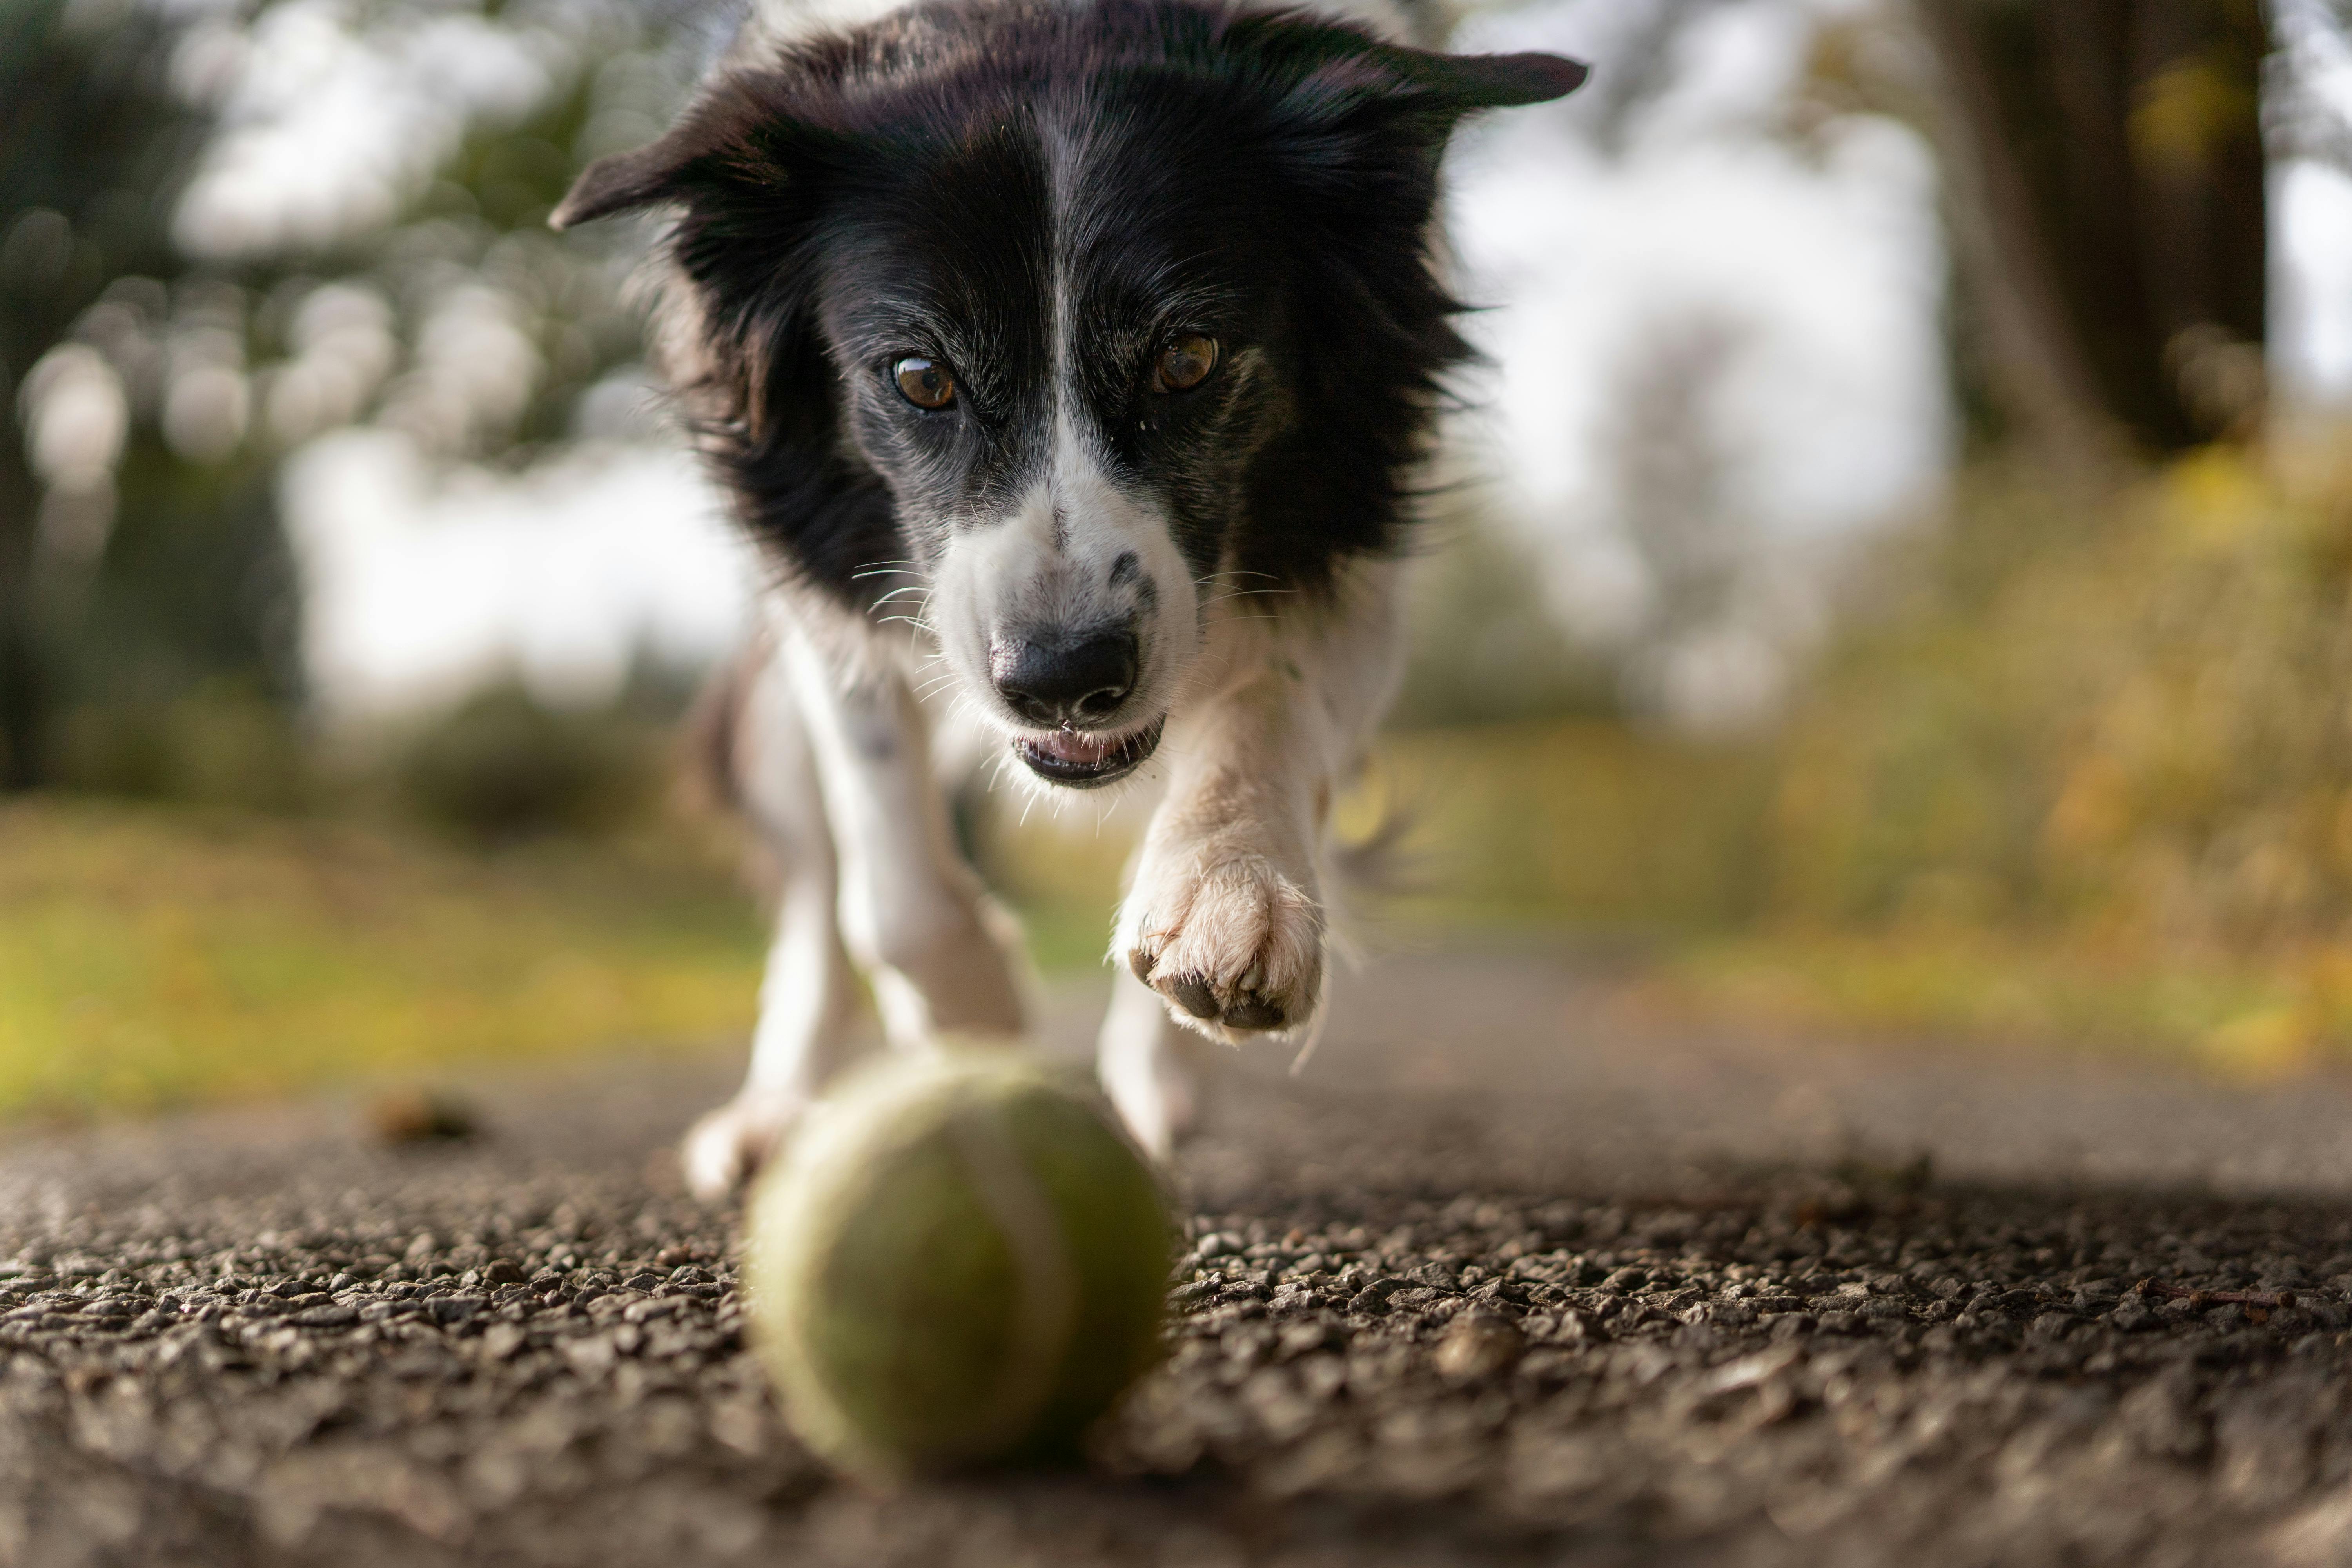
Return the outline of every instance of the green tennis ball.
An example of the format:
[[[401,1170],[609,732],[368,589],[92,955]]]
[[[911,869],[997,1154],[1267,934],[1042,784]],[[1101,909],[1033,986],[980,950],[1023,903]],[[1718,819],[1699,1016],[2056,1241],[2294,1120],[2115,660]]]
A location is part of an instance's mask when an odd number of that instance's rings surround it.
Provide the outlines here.
[[[1073,1090],[1051,1071],[1011,1051],[966,1050],[929,1058],[892,1058],[853,1078],[812,1111],[785,1158],[761,1181],[750,1210],[747,1278],[755,1345],[782,1396],[788,1420],[812,1448],[850,1471],[884,1481],[986,1463],[1066,1456],[1087,1427],[1158,1357],[1175,1232],[1155,1176],[1093,1095]]]

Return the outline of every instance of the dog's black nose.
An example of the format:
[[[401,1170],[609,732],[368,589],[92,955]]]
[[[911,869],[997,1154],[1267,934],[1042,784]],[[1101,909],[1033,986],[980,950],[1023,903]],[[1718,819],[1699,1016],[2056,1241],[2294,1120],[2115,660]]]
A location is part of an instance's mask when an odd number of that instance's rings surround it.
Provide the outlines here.
[[[994,644],[991,653],[991,670],[995,686],[1012,710],[1028,721],[1045,729],[1100,722],[1114,714],[1134,688],[1139,669],[1139,644],[1133,631],[1123,628],[1089,630],[1066,637],[1029,637]]]

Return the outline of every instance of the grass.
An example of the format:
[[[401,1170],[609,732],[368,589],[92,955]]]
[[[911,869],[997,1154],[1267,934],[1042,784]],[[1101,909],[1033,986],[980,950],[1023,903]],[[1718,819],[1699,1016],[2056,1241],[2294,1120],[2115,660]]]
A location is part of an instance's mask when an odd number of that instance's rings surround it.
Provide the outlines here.
[[[586,850],[551,847],[486,858],[355,825],[54,799],[0,805],[0,1115],[80,1115],[100,1108],[156,1108],[357,1079],[416,1077],[461,1062],[560,1055],[606,1045],[685,1046],[742,1034],[751,1018],[761,942],[754,909],[714,857],[647,845]]]
[[[725,850],[674,829],[620,842],[553,842],[486,856],[365,825],[73,798],[0,804],[0,1117],[68,1116],[294,1091],[335,1082],[425,1079],[460,1064],[572,1055],[610,1046],[686,1049],[743,1037],[753,1015],[764,931]],[[1507,933],[1636,939],[1662,1000],[1736,1022],[1922,1039],[1968,1038],[2152,1056],[2241,1078],[2270,1078],[2352,1058],[2352,949],[2321,941],[2196,951],[2079,931],[1914,919],[1868,928],[1797,923],[1763,907],[1776,773],[1762,749],[1696,748],[1601,721],[1576,721],[1391,735],[1339,817],[1343,837],[1361,837],[1397,811],[1411,824],[1391,861],[1391,890],[1353,900],[1378,925],[1457,941]],[[977,836],[983,867],[1024,918],[1034,958],[1047,973],[1099,970],[1135,817],[983,816]]]
[[[2317,947],[2256,957],[2168,953],[2016,931],[1863,932],[1762,931],[1685,942],[1663,957],[1653,985],[1666,1000],[1712,1016],[1786,1028],[1930,1041],[1984,1041],[2035,1048],[2156,1060],[2238,1081],[2272,1081],[2352,1061],[2352,952]]]

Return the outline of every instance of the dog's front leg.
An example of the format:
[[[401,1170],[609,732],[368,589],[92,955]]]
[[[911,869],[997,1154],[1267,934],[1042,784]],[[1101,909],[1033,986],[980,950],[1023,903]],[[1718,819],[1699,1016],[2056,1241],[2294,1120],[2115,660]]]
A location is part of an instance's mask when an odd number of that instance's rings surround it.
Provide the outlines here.
[[[1176,1139],[1192,1126],[1198,1112],[1202,1089],[1186,1057],[1184,1033],[1172,1023],[1160,994],[1125,972],[1114,975],[1112,994],[1097,1043],[1097,1083],[1121,1116],[1137,1143],[1156,1159],[1166,1160],[1172,1152]]]
[[[1163,998],[1179,1022],[1229,1044],[1246,1033],[1297,1029],[1309,1020],[1319,1002],[1325,970],[1320,849],[1333,795],[1393,690],[1401,653],[1394,566],[1378,563],[1349,574],[1328,606],[1293,611],[1277,622],[1236,619],[1212,630],[1213,653],[1234,674],[1215,695],[1171,731],[1169,790],[1147,830],[1115,938],[1115,957]],[[1142,1079],[1129,1062],[1129,1082]]]
[[[831,651],[796,628],[787,631],[789,666],[808,732],[838,866],[838,913],[841,936],[870,982],[886,1032],[895,1047],[923,1047],[953,1033],[1010,1037],[1022,1031],[1024,1010],[1012,961],[1009,920],[992,904],[957,849],[944,796],[930,764],[928,726],[900,671],[867,648]]]
[[[761,986],[749,1074],[735,1098],[699,1120],[685,1140],[681,1159],[689,1186],[699,1197],[715,1202],[732,1193],[773,1153],[843,1058],[856,1009],[856,984],[837,926],[837,865],[808,732],[782,650],[772,645],[737,686],[719,699],[731,710],[721,727],[727,753],[718,760],[776,871],[776,923]]]

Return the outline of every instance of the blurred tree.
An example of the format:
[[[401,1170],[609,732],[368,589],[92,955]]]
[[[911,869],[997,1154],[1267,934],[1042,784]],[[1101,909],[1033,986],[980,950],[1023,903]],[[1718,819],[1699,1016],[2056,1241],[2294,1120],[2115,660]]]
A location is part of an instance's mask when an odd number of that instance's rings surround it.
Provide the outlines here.
[[[1753,321],[1720,308],[1685,310],[1649,326],[1625,354],[1606,448],[1612,491],[1626,538],[1642,564],[1646,605],[1621,655],[1628,692],[1637,707],[1696,731],[1731,731],[1770,711],[1780,693],[1782,627],[1775,625],[1776,559],[1798,553],[1790,542],[1771,540],[1746,502],[1740,423],[1723,407],[1724,389],[1756,337]]]
[[[1389,720],[1398,730],[1435,729],[1561,716],[1619,717],[1622,712],[1617,659],[1575,640],[1549,610],[1539,568],[1514,538],[1483,523],[1475,505],[1440,519],[1446,546],[1417,574],[1412,609],[1412,656]]]
[[[551,833],[596,831],[625,821],[652,794],[666,726],[616,711],[601,713],[555,712],[536,701],[520,686],[510,683],[481,690],[414,736],[391,770],[395,786],[411,814],[445,831],[488,845]]]
[[[655,135],[728,24],[727,5],[698,0],[391,0],[357,8],[331,0],[248,0],[207,6],[164,0],[0,0],[0,402],[17,416],[0,441],[0,789],[63,783],[145,793],[205,793],[205,778],[250,780],[288,769],[300,680],[299,581],[278,506],[278,463],[292,448],[356,424],[406,440],[431,472],[486,464],[515,468],[569,441],[639,432],[641,320],[623,290],[635,251],[626,233],[557,237],[543,220],[585,160]],[[259,749],[243,763],[206,755],[203,736],[249,733]]]
[[[1991,387],[2010,411],[2077,447],[2107,444],[2116,430],[2143,451],[2167,455],[2244,430],[2260,406],[2268,271],[2263,75],[2273,44],[2262,0],[1916,0],[1916,12],[1937,54],[1944,89],[1939,141],[1975,234],[1956,236]]]
[[[58,622],[80,576],[101,550],[114,513],[114,468],[128,433],[123,387],[96,354],[57,356],[70,332],[113,280],[130,274],[168,278],[175,268],[167,236],[170,197],[205,132],[205,120],[167,90],[162,22],[150,14],[75,9],[62,0],[10,0],[0,7],[0,398],[26,422],[26,441],[0,438],[0,788],[20,789],[41,781],[47,763],[49,725],[61,679]]]

